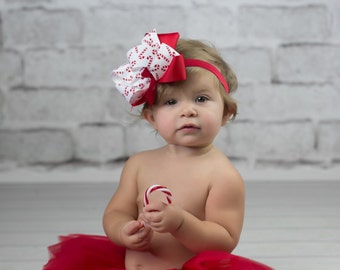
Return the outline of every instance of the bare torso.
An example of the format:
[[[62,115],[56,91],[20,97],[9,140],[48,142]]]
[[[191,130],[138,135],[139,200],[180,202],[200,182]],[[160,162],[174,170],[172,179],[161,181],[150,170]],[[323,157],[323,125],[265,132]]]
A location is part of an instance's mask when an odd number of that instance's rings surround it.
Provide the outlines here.
[[[210,187],[214,180],[214,171],[220,165],[212,166],[215,160],[221,160],[221,156],[215,152],[213,155],[201,156],[195,160],[183,158],[184,159],[158,158],[164,156],[157,153],[158,159],[150,156],[150,163],[143,164],[143,168],[140,168],[138,184],[137,182],[139,192],[137,200],[138,208],[140,213],[143,207],[143,198],[145,190],[151,185],[156,184],[164,185],[170,189],[173,195],[173,204],[178,205],[203,221],[205,218],[205,206]],[[195,254],[186,248],[180,243],[169,233],[160,233],[154,232],[150,249],[146,251],[141,251],[127,250],[126,257],[126,269],[145,269],[150,270],[155,269],[180,269],[185,262],[195,255]],[[164,200],[164,194],[156,192],[150,200]]]

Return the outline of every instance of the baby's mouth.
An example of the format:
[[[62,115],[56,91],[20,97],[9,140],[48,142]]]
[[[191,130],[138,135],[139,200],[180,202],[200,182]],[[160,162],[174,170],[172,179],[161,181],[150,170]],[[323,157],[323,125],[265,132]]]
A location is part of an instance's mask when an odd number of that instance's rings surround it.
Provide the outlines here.
[[[192,124],[187,124],[182,126],[178,129],[181,130],[185,130],[183,131],[187,130],[188,131],[193,130],[197,130],[200,128],[196,125]]]

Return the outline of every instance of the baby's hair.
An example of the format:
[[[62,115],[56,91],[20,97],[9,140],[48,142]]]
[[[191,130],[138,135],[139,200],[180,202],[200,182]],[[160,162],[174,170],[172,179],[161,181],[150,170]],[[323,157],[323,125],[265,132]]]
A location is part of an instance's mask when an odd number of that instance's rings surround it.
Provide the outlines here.
[[[216,77],[216,81],[218,82],[220,92],[224,102],[224,115],[228,114],[232,115],[232,119],[234,119],[237,113],[237,104],[235,100],[230,96],[230,93],[235,92],[237,88],[238,84],[236,75],[227,63],[223,59],[218,52],[214,47],[202,42],[197,40],[193,40],[179,39],[177,43],[176,50],[186,58],[199,59],[207,62],[215,66],[221,73],[226,80],[229,87],[229,95],[226,91],[222,85]],[[170,85],[178,85],[184,82],[176,82],[168,84],[168,83],[163,84],[159,83],[157,86],[157,91],[155,104],[157,104],[160,98],[166,89]],[[202,71],[202,69],[198,67],[187,67],[187,76],[191,76],[198,73]],[[142,116],[144,110],[149,107],[146,102],[142,111]]]

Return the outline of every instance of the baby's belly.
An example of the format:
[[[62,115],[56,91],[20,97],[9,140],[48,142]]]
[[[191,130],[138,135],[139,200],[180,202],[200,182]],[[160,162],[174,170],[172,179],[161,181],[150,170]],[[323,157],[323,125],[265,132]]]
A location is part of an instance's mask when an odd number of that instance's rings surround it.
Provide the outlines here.
[[[195,255],[180,244],[171,236],[161,237],[163,236],[158,237],[154,235],[154,238],[151,249],[146,251],[139,251],[127,250],[126,253],[125,266],[127,270],[150,270],[181,269],[182,265],[189,259]]]

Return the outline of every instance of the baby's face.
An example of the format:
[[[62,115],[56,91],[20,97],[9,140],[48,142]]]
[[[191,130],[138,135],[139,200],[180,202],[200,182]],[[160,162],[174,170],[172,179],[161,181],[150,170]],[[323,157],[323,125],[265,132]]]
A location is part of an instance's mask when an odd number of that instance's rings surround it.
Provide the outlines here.
[[[151,116],[146,118],[164,139],[167,143],[181,146],[194,147],[203,147],[212,143],[220,128],[224,123],[224,105],[223,100],[219,91],[219,83],[214,74],[206,70],[202,69],[202,71],[190,75],[185,82],[169,86],[161,96],[156,105],[152,106],[149,113]]]

